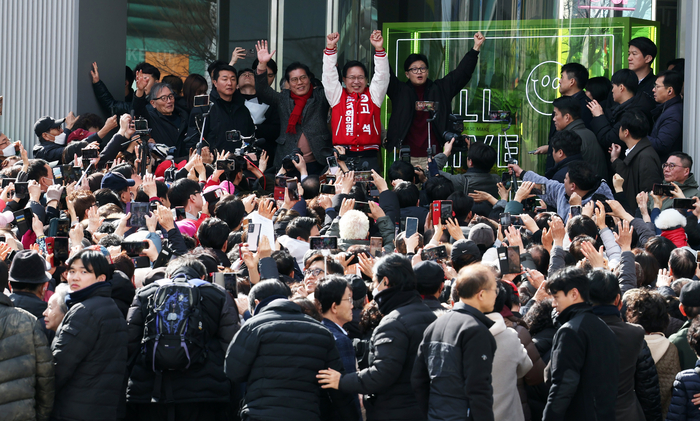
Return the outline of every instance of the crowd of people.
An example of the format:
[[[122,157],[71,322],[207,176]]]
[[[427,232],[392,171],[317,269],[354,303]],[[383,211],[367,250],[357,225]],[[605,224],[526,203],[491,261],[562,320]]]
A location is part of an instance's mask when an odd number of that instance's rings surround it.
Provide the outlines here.
[[[545,175],[523,169],[512,160],[502,177],[494,173],[498,153],[489,145],[442,133],[450,130],[450,101],[472,78],[485,37],[479,32],[458,66],[444,77],[431,81],[427,57],[413,53],[404,60],[405,83],[389,65],[380,30],[369,38],[375,50],[372,83],[364,62],[337,63],[338,33],[328,34],[320,81],[303,62],[286,66],[281,92],[272,88],[278,69],[266,41],[257,42],[254,68],[233,68],[248,51],[236,47],[230,63],[214,62],[208,68],[212,89],[202,75],[160,77],[159,69],[145,62],[126,72],[124,101],[115,100],[92,64],[93,91],[108,119],[91,114],[39,118],[33,127],[38,139],[31,158],[22,145],[1,134],[0,269],[0,418],[7,420],[592,420],[700,420],[700,266],[700,205],[692,158],[682,151],[683,60],[675,60],[657,77],[651,70],[657,47],[647,37],[630,40],[628,68],[594,79],[580,63],[564,64],[549,137],[534,153],[547,156]],[[386,96],[393,102],[385,133],[379,110]],[[384,175],[381,148],[397,151]],[[463,155],[464,168],[448,167],[454,154]]]

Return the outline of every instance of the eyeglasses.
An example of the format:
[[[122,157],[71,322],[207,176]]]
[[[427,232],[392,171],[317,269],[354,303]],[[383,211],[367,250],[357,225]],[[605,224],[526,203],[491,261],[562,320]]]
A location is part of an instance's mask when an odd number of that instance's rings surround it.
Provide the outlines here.
[[[662,165],[662,169],[664,169],[668,168],[672,170],[677,167],[683,168],[687,168],[681,165],[677,165],[673,163],[665,163],[663,164]]]
[[[427,67],[420,67],[418,68],[409,68],[408,71],[413,74],[425,73],[428,69]]]
[[[321,274],[325,274],[325,272],[324,270],[319,268],[314,268],[316,269],[309,269],[305,271],[304,272],[304,276],[311,276],[316,277],[320,275]]]
[[[357,81],[361,82],[365,80],[365,76],[350,76],[346,77],[346,79],[352,82]]]
[[[292,84],[302,83],[308,81],[308,79],[309,79],[307,75],[304,75],[297,78],[291,78],[289,82]]]
[[[349,297],[345,300],[342,301],[346,301],[350,303],[351,304],[353,304],[353,300],[352,296],[350,297]]]
[[[254,77],[254,74],[250,72],[246,72],[242,74],[238,77],[240,78],[247,77]]]
[[[168,95],[166,95],[153,99],[155,100],[170,101],[174,100],[174,95],[172,94]]]

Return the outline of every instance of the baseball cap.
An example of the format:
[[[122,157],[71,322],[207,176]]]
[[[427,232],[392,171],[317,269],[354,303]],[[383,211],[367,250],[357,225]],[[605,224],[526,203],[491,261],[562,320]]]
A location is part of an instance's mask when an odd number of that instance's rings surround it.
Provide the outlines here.
[[[487,248],[491,247],[495,241],[493,229],[488,225],[484,223],[479,223],[471,227],[468,235],[468,239],[474,241],[477,245],[477,246],[481,245]]]
[[[700,307],[700,281],[690,281],[681,289],[680,296],[680,301],[684,306],[689,307]]]
[[[422,285],[427,288],[438,287],[445,279],[444,269],[435,261],[421,261],[413,268],[418,285]]]
[[[40,139],[42,134],[47,132],[54,128],[58,128],[63,124],[65,119],[55,120],[49,116],[44,116],[35,122],[34,127],[34,132]]]
[[[114,172],[108,172],[102,179],[101,184],[101,188],[107,188],[115,192],[119,192],[124,190],[129,187],[135,185],[135,181],[133,179],[129,179],[125,178],[122,174]]]
[[[463,240],[459,240],[452,244],[452,249],[450,257],[453,261],[457,259],[461,256],[465,254],[476,256],[480,261],[482,254],[477,245],[473,240],[465,239]]]

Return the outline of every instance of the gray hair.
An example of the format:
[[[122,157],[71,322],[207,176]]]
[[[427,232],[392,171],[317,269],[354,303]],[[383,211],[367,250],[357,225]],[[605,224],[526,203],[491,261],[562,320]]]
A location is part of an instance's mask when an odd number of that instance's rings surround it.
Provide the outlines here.
[[[62,283],[57,285],[55,291],[53,295],[57,297],[57,302],[61,311],[62,311],[64,315],[67,313],[68,309],[65,298],[70,291],[69,287],[66,283]]]
[[[174,91],[171,86],[171,85],[167,83],[160,82],[153,85],[148,96],[148,100],[150,101],[154,100],[160,96],[160,92],[165,88],[169,89],[172,95],[173,94],[174,96]]]

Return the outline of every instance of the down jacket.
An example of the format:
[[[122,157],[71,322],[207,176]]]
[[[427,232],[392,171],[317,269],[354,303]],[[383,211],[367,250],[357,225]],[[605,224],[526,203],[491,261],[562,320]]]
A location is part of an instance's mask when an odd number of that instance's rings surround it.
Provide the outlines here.
[[[319,370],[331,368],[342,373],[344,369],[332,333],[320,323],[308,316],[303,314],[298,304],[285,299],[272,299],[268,304],[245,324],[232,340],[226,355],[225,374],[235,383],[247,382],[247,386],[241,418],[262,421],[270,420],[313,421],[321,419],[320,407],[326,391],[320,388],[316,376]],[[328,395],[335,404],[336,413],[333,419],[358,421],[359,413],[353,402],[353,396],[328,389]]]
[[[700,361],[697,361],[695,368],[682,371],[676,375],[673,387],[672,399],[668,409],[666,421],[687,420],[700,420],[700,410],[691,402],[695,395],[700,393]]]
[[[47,420],[54,402],[54,371],[51,353],[41,325],[34,316],[23,310],[15,308],[8,297],[0,293],[0,417],[4,420]]]
[[[117,420],[119,406],[124,393],[123,388],[126,372],[127,347],[126,322],[111,297],[111,284],[107,282],[99,282],[81,290],[70,293],[67,300],[69,309],[57,331],[52,347],[55,365],[56,397],[52,418],[63,420]]]

